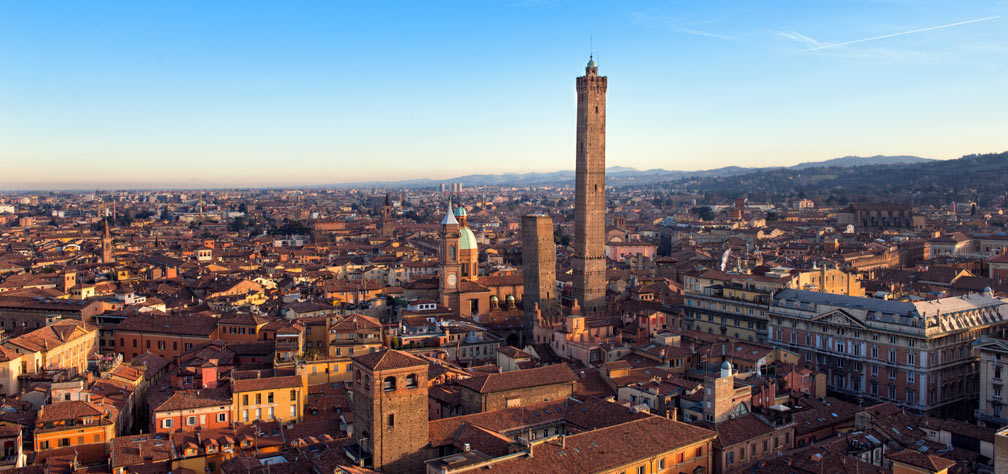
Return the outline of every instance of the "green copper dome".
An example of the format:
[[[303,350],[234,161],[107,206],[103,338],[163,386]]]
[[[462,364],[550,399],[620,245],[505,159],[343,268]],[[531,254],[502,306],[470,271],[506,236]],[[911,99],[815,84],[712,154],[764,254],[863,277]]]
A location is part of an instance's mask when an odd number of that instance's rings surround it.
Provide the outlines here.
[[[590,59],[588,63],[587,62],[587,67],[592,68],[597,66],[594,60],[590,56]]]
[[[464,227],[459,230],[460,235],[459,240],[459,250],[477,250],[477,243],[476,238],[473,232],[467,227]]]
[[[460,206],[455,209],[454,213],[455,217],[462,217],[467,216],[467,212],[464,207]]]

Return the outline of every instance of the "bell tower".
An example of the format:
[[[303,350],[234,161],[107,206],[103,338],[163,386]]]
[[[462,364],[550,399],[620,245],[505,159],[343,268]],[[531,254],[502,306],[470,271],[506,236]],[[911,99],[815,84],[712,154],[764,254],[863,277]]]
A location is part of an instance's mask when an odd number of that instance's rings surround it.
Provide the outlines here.
[[[459,253],[460,227],[455,217],[450,201],[449,203],[447,213],[441,222],[442,232],[440,280],[439,285],[441,305],[451,307],[450,294],[457,293],[458,288],[460,268],[459,261]]]
[[[112,240],[110,233],[107,218],[104,222],[104,233],[102,239],[102,262],[107,264],[113,262]]]
[[[425,457],[422,449],[429,443],[427,362],[407,353],[394,350],[385,350],[352,358],[352,395],[351,402],[354,419],[351,455],[364,466],[383,472],[423,472]]]
[[[604,253],[605,232],[605,138],[607,77],[598,75],[596,62],[591,57],[585,69],[585,75],[576,79],[577,106],[575,203],[575,224],[573,257],[572,261],[574,296],[580,302],[585,315],[596,315],[605,309],[606,261]]]

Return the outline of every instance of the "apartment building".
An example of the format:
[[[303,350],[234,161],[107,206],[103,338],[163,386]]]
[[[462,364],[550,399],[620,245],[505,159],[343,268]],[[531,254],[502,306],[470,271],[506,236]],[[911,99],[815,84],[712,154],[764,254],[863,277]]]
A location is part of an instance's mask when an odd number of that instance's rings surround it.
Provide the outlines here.
[[[986,336],[982,336],[974,342],[973,346],[978,359],[979,383],[979,405],[975,415],[978,420],[995,428],[1008,425],[1008,408],[1006,404],[1008,393],[1003,393],[1003,387],[1008,378],[1008,340],[1000,339]]]
[[[978,396],[979,374],[971,345],[979,336],[1003,334],[1008,317],[1006,302],[987,293],[910,303],[788,289],[777,292],[770,307],[768,333],[771,344],[799,353],[805,361],[827,375],[827,389],[848,396],[897,403],[914,412],[945,416],[969,410],[967,403]]]
[[[684,274],[684,306],[687,325],[687,329],[716,334],[737,339],[762,343],[766,342],[767,313],[774,292],[787,287],[790,278],[784,277],[770,277],[741,274],[733,274],[712,270]]]

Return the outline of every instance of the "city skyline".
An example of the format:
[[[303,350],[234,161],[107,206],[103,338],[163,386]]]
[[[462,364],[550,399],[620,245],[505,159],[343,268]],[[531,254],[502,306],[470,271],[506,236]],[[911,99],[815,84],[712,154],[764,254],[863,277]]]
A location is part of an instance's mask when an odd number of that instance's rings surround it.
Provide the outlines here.
[[[1008,2],[946,6],[936,2],[856,2],[800,9],[777,3],[755,7],[725,2],[680,8],[635,4],[589,4],[543,1],[501,5],[347,6],[304,5],[288,10],[263,3],[237,6],[17,5],[0,22],[0,140],[7,171],[0,180],[1,189],[304,186],[420,178],[443,179],[473,173],[539,172],[571,169],[574,122],[569,113],[576,100],[569,82],[594,52],[601,73],[618,78],[611,97],[607,166],[692,170],[731,166],[780,166],[852,155],[903,154],[942,159],[1004,150],[1005,119],[994,113],[1008,103],[997,85],[1008,63],[1008,39],[1003,32]]]

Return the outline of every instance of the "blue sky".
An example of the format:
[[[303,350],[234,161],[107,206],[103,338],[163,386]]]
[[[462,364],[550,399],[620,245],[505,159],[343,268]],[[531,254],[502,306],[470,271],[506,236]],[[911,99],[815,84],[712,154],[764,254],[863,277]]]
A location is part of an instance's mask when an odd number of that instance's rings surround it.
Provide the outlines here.
[[[942,158],[1008,149],[1008,1],[866,1],[632,2],[561,1],[353,2],[38,2],[0,1],[0,188],[88,187],[159,185],[204,187],[312,185],[353,181],[571,169],[574,163],[574,77],[583,73],[592,37],[601,73],[609,76],[607,164],[640,168],[701,169],[723,166],[785,165],[849,155],[906,154]]]

